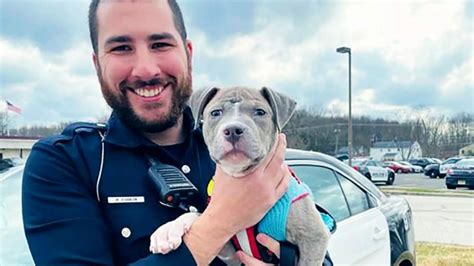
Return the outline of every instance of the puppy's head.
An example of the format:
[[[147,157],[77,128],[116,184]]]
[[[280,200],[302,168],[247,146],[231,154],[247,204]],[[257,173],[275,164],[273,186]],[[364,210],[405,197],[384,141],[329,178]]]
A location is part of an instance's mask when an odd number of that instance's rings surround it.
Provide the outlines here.
[[[196,122],[196,126],[202,125],[204,139],[210,152],[211,157],[216,163],[220,164],[225,172],[233,176],[241,176],[262,161],[269,152],[275,142],[277,134],[289,120],[295,110],[296,102],[288,97],[265,87],[259,90],[242,87],[223,88],[211,88],[198,91],[191,96],[190,103]]]

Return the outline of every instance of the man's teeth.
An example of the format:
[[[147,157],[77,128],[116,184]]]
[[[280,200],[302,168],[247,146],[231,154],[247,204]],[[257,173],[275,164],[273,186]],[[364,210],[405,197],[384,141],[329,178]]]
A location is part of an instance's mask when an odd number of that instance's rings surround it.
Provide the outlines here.
[[[135,90],[135,93],[139,95],[139,96],[146,97],[153,97],[161,93],[163,89],[162,87],[158,87],[160,88],[152,89],[146,89],[140,88]]]

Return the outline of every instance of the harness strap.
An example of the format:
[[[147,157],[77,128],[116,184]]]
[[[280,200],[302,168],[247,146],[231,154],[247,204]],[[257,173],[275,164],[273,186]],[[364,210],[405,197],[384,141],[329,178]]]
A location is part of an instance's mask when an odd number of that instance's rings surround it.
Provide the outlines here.
[[[292,266],[297,265],[299,255],[299,251],[297,246],[285,241],[286,242],[280,242],[280,266]]]

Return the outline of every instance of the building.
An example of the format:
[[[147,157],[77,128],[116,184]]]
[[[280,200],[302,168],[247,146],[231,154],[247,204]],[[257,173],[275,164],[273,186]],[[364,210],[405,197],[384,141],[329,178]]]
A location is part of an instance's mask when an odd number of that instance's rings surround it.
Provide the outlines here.
[[[367,148],[366,148],[362,146],[353,146],[352,151],[353,158],[354,157],[367,156],[368,152]],[[347,146],[343,146],[338,149],[336,153],[336,156],[344,155],[348,155],[348,148]]]
[[[474,156],[474,144],[470,144],[470,145],[464,147],[459,150],[459,155],[462,156]]]
[[[372,147],[370,149],[370,157],[382,161],[392,161],[407,160],[413,158],[418,158],[422,157],[422,152],[421,147],[417,141],[412,142],[410,141],[383,141],[379,142],[374,142]]]
[[[39,138],[24,137],[12,136],[0,136],[0,159],[11,158],[22,158],[26,159],[31,151],[31,149],[34,144]]]

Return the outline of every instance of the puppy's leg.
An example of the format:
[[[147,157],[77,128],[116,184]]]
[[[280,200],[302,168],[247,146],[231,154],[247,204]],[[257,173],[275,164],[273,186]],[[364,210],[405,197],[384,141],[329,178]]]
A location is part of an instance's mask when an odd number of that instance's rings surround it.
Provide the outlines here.
[[[150,240],[150,246],[149,248],[152,253],[157,253],[166,254],[171,251],[177,249],[182,242],[182,238],[184,234],[188,231],[192,224],[200,215],[200,213],[192,212],[182,215],[173,221],[167,223],[161,226],[151,235]]]
[[[313,202],[310,197],[306,197],[293,203],[290,208],[286,229],[286,236],[288,241],[298,246],[300,254],[298,266],[309,266],[322,265],[327,249],[330,234]]]

